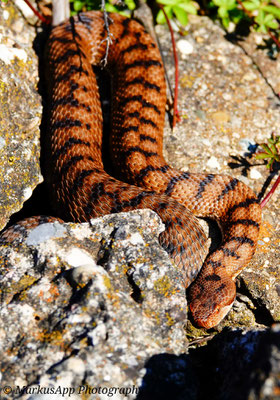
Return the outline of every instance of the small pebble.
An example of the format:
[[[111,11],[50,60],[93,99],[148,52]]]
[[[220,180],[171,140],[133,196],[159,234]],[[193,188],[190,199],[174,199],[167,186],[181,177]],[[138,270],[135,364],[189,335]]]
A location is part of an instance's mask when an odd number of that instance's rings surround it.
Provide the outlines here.
[[[6,143],[5,139],[0,137],[0,150],[4,147]]]
[[[213,112],[212,117],[216,122],[225,123],[229,121],[230,117],[228,113],[221,111],[219,111],[214,113]]]
[[[3,18],[4,20],[8,20],[9,18],[10,13],[9,12],[8,10],[4,10],[3,13]]]
[[[10,64],[12,60],[16,57],[25,62],[26,62],[27,58],[27,54],[24,49],[10,48],[3,44],[0,44],[0,59],[6,64]]]
[[[253,179],[260,179],[262,176],[259,171],[255,168],[252,168],[250,171],[250,178]]]
[[[254,37],[254,39],[256,44],[259,45],[263,44],[263,35],[257,34],[255,32]]]
[[[236,28],[236,24],[232,22],[230,22],[228,27],[227,30],[230,34],[231,33],[234,32]]]
[[[221,168],[221,167],[216,157],[214,156],[212,156],[207,162],[207,167],[220,170]]]
[[[182,39],[177,42],[177,46],[178,50],[183,54],[181,55],[188,55],[192,53],[193,53],[193,45],[188,41],[184,39]]]
[[[242,80],[249,81],[253,81],[257,79],[256,75],[251,71],[248,72],[244,75]]]
[[[225,93],[221,96],[225,99],[224,100],[228,101],[232,99],[232,95],[228,93]]]

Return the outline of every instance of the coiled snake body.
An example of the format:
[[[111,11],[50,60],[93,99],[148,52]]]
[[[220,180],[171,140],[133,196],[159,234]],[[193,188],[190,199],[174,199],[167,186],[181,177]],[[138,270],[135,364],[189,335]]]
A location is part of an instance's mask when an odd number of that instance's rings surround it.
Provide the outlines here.
[[[139,23],[116,14],[110,14],[109,27],[112,41],[107,57],[107,68],[113,75],[111,157],[115,169],[119,171],[120,182],[104,172],[101,153],[102,139],[102,116],[97,83],[91,65],[99,65],[105,57],[107,32],[104,26],[103,14],[99,12],[82,13],[52,30],[47,47],[47,54],[50,108],[49,112],[48,167],[51,172],[48,178],[54,202],[62,217],[76,221],[87,221],[91,218],[105,214],[144,208],[150,208],[159,214],[165,224],[166,229],[159,237],[160,242],[174,260],[185,272],[186,288],[193,281],[203,264],[202,270],[189,289],[190,310],[197,325],[209,328],[216,325],[228,312],[235,298],[236,291],[234,279],[250,260],[255,250],[261,218],[260,206],[252,190],[236,179],[221,175],[188,173],[179,171],[167,165],[162,155],[163,126],[165,114],[166,92],[162,61],[157,46]],[[210,217],[217,220],[223,231],[223,240],[221,246],[204,260],[206,237],[194,216]]]

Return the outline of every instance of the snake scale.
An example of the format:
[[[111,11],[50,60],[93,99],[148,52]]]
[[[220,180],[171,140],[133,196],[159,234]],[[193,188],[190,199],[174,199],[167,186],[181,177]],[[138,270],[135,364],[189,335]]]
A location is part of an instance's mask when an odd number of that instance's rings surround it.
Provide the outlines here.
[[[87,221],[91,218],[111,213],[147,208],[154,210],[165,223],[165,231],[160,234],[159,241],[174,261],[184,272],[186,288],[190,285],[188,292],[189,305],[194,321],[198,326],[210,328],[218,324],[231,308],[236,295],[235,278],[247,264],[255,251],[261,219],[261,210],[253,191],[237,179],[222,175],[182,172],[168,165],[162,155],[163,128],[165,116],[166,92],[163,64],[157,47],[149,35],[139,23],[116,14],[109,14],[109,25],[111,44],[106,55],[107,32],[102,12],[91,12],[83,13],[52,29],[47,45],[46,56],[49,103],[49,119],[47,147],[49,176],[47,178],[52,198],[61,217],[74,221]],[[106,56],[106,67],[112,76],[111,147],[111,158],[114,168],[118,173],[119,181],[105,172],[102,160],[102,115],[98,87],[92,65],[99,66]],[[218,221],[223,233],[222,244],[205,258],[206,237],[195,216],[209,217]]]

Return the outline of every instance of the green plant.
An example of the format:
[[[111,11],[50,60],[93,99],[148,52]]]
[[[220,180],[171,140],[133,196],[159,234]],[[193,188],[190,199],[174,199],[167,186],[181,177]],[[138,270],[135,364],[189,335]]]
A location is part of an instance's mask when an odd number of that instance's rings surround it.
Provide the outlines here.
[[[83,10],[100,10],[101,8],[101,1],[99,0],[69,0],[71,9],[71,15],[73,15]],[[111,12],[117,12],[121,14],[127,14],[127,11],[135,9],[136,5],[134,1],[135,0],[124,0],[124,1],[117,4],[114,0],[110,0],[106,2],[105,7],[106,11]]]
[[[209,9],[217,8],[217,15],[221,20],[224,27],[228,28],[230,22],[237,24],[243,19],[250,18],[253,23],[256,30],[266,34],[271,29],[275,30],[279,28],[279,24],[277,20],[280,19],[280,8],[276,6],[271,2],[267,0],[249,0],[245,1],[239,0],[211,0],[209,3]]]
[[[182,26],[185,26],[188,22],[188,14],[196,14],[197,10],[195,6],[195,2],[191,0],[159,0],[158,3],[163,5],[166,13],[169,19],[173,18],[175,16]],[[107,0],[105,6],[106,11],[111,12],[118,12],[122,14],[126,14],[130,11],[135,9],[136,5],[134,0],[124,0],[118,3],[113,0]],[[69,0],[71,7],[71,14],[73,15],[83,10],[96,10],[100,9],[100,0]],[[156,19],[157,23],[162,24],[166,23],[166,19],[162,10],[159,10]]]
[[[280,9],[274,5],[270,4],[270,2],[262,0],[251,0],[242,2],[244,8],[249,11],[256,14],[254,18],[255,21],[258,26],[257,26],[256,30],[265,33],[270,29],[279,29],[279,24],[276,19],[280,19]]]
[[[280,163],[280,136],[277,136],[273,133],[270,139],[268,139],[267,143],[262,143],[261,146],[262,147],[264,151],[257,154],[256,155],[256,159],[265,159],[269,162],[267,162],[267,167],[271,170],[273,169],[274,163]]]
[[[220,18],[222,23],[225,28],[229,28],[229,23],[232,22],[236,24],[242,19],[244,18],[244,13],[242,10],[238,9],[238,4],[236,0],[212,0],[209,5],[209,8],[217,8],[217,17]]]
[[[242,21],[249,21],[255,30],[264,33],[268,33],[272,36],[271,30],[276,31],[273,39],[279,49],[280,45],[278,39],[279,33],[280,7],[274,4],[275,2],[268,0],[212,0],[208,2],[188,0],[157,0],[158,4],[162,5],[166,14],[169,19],[176,18],[182,26],[186,26],[188,22],[188,15],[197,13],[200,4],[200,11],[202,14],[210,11],[213,18],[219,18],[226,29],[228,29],[230,23],[238,24]],[[129,14],[130,11],[135,9],[136,5],[135,0],[123,0],[121,3],[114,0],[106,0],[105,10],[112,12],[118,12],[122,14]],[[71,13],[74,14],[82,10],[100,9],[100,0],[69,0],[71,7]],[[157,23],[162,24],[167,23],[162,9],[160,9],[156,16]]]
[[[188,24],[188,15],[191,14],[195,15],[197,12],[194,1],[190,0],[159,0],[158,3],[164,6],[164,10],[166,14],[169,19],[173,18],[174,15],[183,27]],[[164,14],[162,10],[159,10],[156,19],[157,23],[162,24],[166,24],[166,19]]]
[[[274,175],[279,173],[280,164],[280,136],[277,136],[273,133],[271,137],[266,143],[262,143],[261,146],[264,151],[255,155],[256,159],[263,159],[268,161],[267,166]],[[260,204],[262,208],[264,207],[272,196],[276,189],[280,184],[280,176],[279,174],[276,180],[270,189],[268,193],[263,199]]]

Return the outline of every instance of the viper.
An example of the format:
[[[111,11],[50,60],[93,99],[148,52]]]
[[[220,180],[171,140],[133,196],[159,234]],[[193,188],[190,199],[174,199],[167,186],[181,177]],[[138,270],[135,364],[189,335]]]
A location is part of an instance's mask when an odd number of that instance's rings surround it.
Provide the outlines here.
[[[243,183],[229,176],[178,171],[166,163],[162,153],[166,98],[166,90],[163,63],[158,49],[152,38],[137,21],[115,14],[109,14],[108,30],[105,25],[103,13],[92,11],[78,15],[52,29],[46,48],[46,79],[48,83],[48,125],[46,143],[47,166],[48,172],[46,178],[53,203],[62,219],[79,222],[88,221],[92,218],[107,214],[146,208],[154,210],[161,218],[165,225],[165,231],[160,234],[159,242],[183,272],[188,293],[190,311],[196,324],[205,328],[210,328],[218,324],[230,310],[236,295],[235,279],[251,259],[256,247],[261,220],[261,208],[252,190]],[[111,113],[110,156],[117,179],[105,171],[102,159],[102,113],[98,87],[93,67],[105,64],[112,78],[112,102]],[[216,250],[206,256],[207,239],[196,217],[208,217],[217,221],[222,231],[222,242]]]

